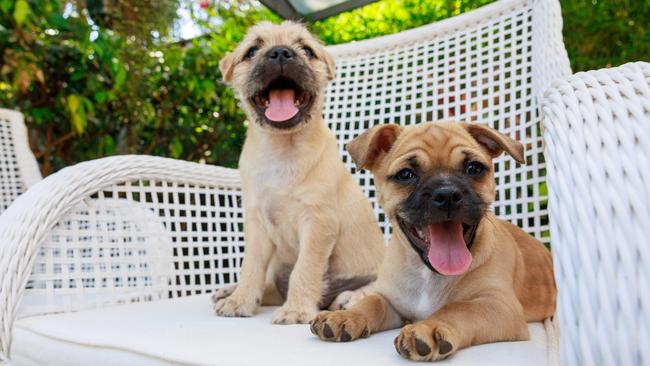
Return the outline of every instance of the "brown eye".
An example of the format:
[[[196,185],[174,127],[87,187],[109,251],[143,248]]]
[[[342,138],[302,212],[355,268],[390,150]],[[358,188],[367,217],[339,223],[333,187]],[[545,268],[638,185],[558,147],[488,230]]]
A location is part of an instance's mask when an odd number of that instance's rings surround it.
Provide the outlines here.
[[[247,59],[250,59],[254,57],[258,50],[258,47],[254,46],[250,48],[249,48],[245,55],[246,60]]]
[[[405,184],[406,183],[410,183],[416,180],[418,178],[417,177],[414,171],[408,168],[406,168],[397,172],[393,177],[397,182]]]
[[[314,52],[312,48],[308,46],[304,46],[303,49],[303,50],[308,58],[310,58],[310,59],[314,57]]]
[[[485,170],[485,166],[481,163],[479,162],[474,161],[467,163],[467,164],[465,168],[465,173],[470,176],[477,177],[483,174]]]

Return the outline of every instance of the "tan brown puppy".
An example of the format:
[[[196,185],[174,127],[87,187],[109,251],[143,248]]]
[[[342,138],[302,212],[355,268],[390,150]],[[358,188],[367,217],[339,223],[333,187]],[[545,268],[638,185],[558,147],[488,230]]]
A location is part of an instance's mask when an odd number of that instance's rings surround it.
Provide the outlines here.
[[[495,187],[492,159],[505,151],[520,163],[524,162],[523,145],[482,125],[453,123],[430,123],[404,128],[394,125],[379,125],[365,132],[350,143],[348,149],[358,166],[374,172],[380,203],[391,219],[394,231],[375,285],[376,292],[364,298],[348,310],[321,313],[312,323],[311,330],[322,339],[334,341],[348,341],[367,336],[372,333],[405,325],[395,340],[395,347],[403,357],[419,361],[440,360],[462,348],[482,343],[512,340],[525,340],[529,338],[526,322],[540,321],[554,314],[556,292],[550,255],[542,244],[515,226],[496,218],[489,208],[495,197]]]
[[[245,213],[245,232],[246,248],[239,284],[214,293],[215,311],[219,316],[252,316],[260,304],[285,304],[274,313],[273,322],[282,324],[307,323],[324,307],[339,308],[356,295],[349,291],[366,285],[374,280],[383,255],[384,243],[377,221],[370,204],[343,163],[334,136],[322,120],[322,107],[326,85],[334,76],[334,62],[323,46],[299,23],[285,22],[279,25],[262,23],[252,27],[237,48],[221,60],[220,67],[225,81],[234,88],[250,122],[245,143],[239,164]]]

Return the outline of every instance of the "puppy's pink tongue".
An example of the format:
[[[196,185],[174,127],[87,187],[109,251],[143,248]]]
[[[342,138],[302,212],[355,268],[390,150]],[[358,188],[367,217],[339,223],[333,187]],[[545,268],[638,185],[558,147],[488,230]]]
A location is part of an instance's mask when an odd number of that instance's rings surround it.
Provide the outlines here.
[[[270,90],[269,95],[269,105],[265,112],[265,116],[270,120],[276,122],[282,122],[290,119],[298,113],[298,109],[294,104],[294,90],[290,89],[283,89],[281,90]]]
[[[429,243],[428,259],[431,265],[440,273],[444,275],[459,275],[465,272],[470,267],[472,260],[472,255],[468,249],[463,237],[463,230],[461,222],[445,222],[443,223],[428,225],[427,232]]]

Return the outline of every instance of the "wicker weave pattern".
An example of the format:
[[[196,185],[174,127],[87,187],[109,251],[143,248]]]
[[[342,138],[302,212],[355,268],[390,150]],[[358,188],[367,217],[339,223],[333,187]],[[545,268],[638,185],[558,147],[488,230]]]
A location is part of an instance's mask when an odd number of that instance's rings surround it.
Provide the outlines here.
[[[650,363],[650,254],[647,230],[650,219],[650,100],[650,64],[640,62],[609,69],[579,73],[565,81],[558,82],[546,93],[543,107],[546,151],[549,167],[548,182],[556,279],[559,288],[558,313],[561,331],[561,360],[568,365],[642,365]]]
[[[395,35],[379,38],[365,43],[336,46],[331,49],[337,57],[337,78],[328,90],[325,117],[337,137],[345,162],[354,171],[350,157],[344,149],[345,143],[374,124],[391,122],[403,125],[439,120],[473,121],[484,123],[525,143],[527,165],[517,166],[508,156],[495,159],[495,176],[498,188],[494,209],[496,214],[511,221],[545,242],[549,242],[548,219],[544,186],[545,164],[543,160],[537,97],[552,78],[569,74],[570,70],[561,39],[561,21],[558,4],[553,1],[503,1],[452,19]],[[369,172],[356,172],[355,175],[366,193],[371,199],[388,240],[390,228],[376,202],[374,184]],[[534,23],[539,24],[540,29],[534,30]],[[546,76],[535,76],[534,71]]]
[[[126,301],[144,301],[166,296],[183,296],[212,290],[225,284],[235,282],[243,254],[243,215],[240,205],[239,175],[234,170],[145,156],[121,156],[82,163],[53,175],[28,190],[0,218],[0,272],[11,274],[0,278],[0,360],[9,358],[11,331],[21,298],[27,293],[21,312],[67,311],[86,306],[103,306]],[[571,73],[561,39],[561,22],[558,0],[502,0],[476,11],[400,34],[329,48],[337,59],[337,80],[328,88],[325,117],[336,134],[342,154],[346,142],[373,124],[387,122],[409,124],[439,119],[478,121],[488,124],[526,143],[528,166],[517,167],[509,158],[497,159],[498,198],[494,208],[498,214],[511,220],[543,240],[548,241],[548,226],[544,192],[540,188],[545,179],[541,143],[537,97],[551,79]],[[113,259],[133,266],[133,275],[120,273],[121,282],[102,281]],[[362,186],[374,202],[376,194],[368,173],[354,172]],[[68,266],[78,258],[75,251],[89,254],[89,274],[80,273],[84,259],[71,270]],[[99,243],[120,253],[129,253],[128,258],[99,256]],[[140,232],[157,231],[162,225],[167,233],[158,233],[160,240],[144,239]],[[161,269],[139,267],[149,258],[162,262]],[[165,269],[167,248],[171,247],[171,276]],[[84,287],[90,277],[107,287]],[[121,285],[135,277],[134,291]],[[387,236],[389,228],[375,205]],[[349,157],[345,152],[344,159],[351,166]],[[94,218],[81,225],[88,215]]]
[[[18,305],[25,291],[28,295],[26,303],[20,309],[26,313],[47,312],[108,305],[126,301],[141,301],[164,297],[187,295],[216,288],[221,284],[236,282],[236,276],[243,252],[242,213],[240,202],[239,176],[236,170],[149,156],[120,156],[81,163],[50,176],[33,186],[16,200],[0,218],[0,269],[9,275],[0,277],[0,300],[3,358],[10,346],[10,330],[18,312]],[[120,262],[120,270],[127,268],[115,281],[102,281],[114,262]],[[81,259],[73,271],[66,267],[75,253],[69,253],[69,249],[90,255],[89,260]],[[90,278],[107,287],[84,287],[84,278]],[[101,241],[109,254],[100,257],[98,245]],[[139,267],[145,258],[154,260],[147,269]],[[110,256],[110,248],[129,256]],[[128,287],[129,277],[136,277],[134,286]],[[91,271],[88,275],[77,272],[84,269]],[[129,271],[129,264],[136,266]]]
[[[90,307],[100,307],[128,301],[140,301],[192,295],[212,291],[227,284],[237,282],[244,251],[243,214],[240,189],[230,187],[210,186],[155,180],[139,180],[112,185],[91,195],[97,199],[84,200],[77,209],[64,215],[41,246],[25,293],[31,300],[21,304],[21,314],[77,310]],[[115,256],[111,252],[117,252],[118,262],[125,260],[139,264],[152,263],[146,268],[126,268],[118,263],[119,274],[114,273]],[[152,266],[170,266],[171,270],[154,270],[156,282],[152,282]],[[89,263],[76,263],[79,254],[91,256]],[[65,273],[61,267],[71,263],[77,264]],[[121,204],[116,208],[104,204],[116,200]],[[99,255],[101,251],[109,251],[104,255]]]
[[[49,237],[39,249],[21,307],[21,315],[78,310],[127,302],[150,301],[168,297],[173,270],[172,255],[172,242],[168,232],[158,218],[148,207],[129,200],[101,198],[85,200],[72,209],[52,230]]]
[[[24,125],[22,113],[0,108],[0,213],[6,209],[27,187],[41,179],[40,173],[37,166],[33,154],[29,148],[27,141],[27,133]]]

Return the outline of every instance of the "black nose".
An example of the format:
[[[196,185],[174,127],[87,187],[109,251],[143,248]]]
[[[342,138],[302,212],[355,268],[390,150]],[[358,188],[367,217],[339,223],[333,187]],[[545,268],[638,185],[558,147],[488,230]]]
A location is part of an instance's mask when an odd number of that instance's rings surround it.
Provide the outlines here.
[[[433,205],[437,208],[443,210],[453,210],[458,208],[462,202],[463,198],[461,191],[457,188],[453,186],[443,186],[435,189],[431,194],[433,201]]]
[[[267,53],[267,58],[273,62],[285,63],[293,58],[295,54],[292,50],[286,47],[276,47],[272,49]]]

